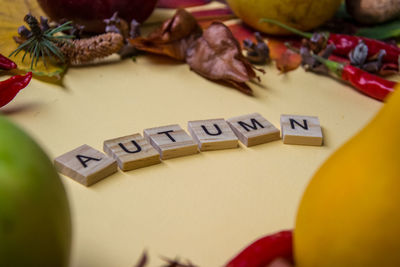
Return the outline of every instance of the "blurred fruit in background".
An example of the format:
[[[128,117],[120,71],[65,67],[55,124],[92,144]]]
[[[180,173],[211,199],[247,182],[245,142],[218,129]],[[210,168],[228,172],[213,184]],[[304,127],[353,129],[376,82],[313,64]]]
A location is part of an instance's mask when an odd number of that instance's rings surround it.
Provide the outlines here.
[[[157,0],[37,0],[44,11],[52,20],[59,21],[63,19],[71,20],[75,23],[85,26],[85,31],[90,32],[95,32],[100,33],[104,32],[105,25],[103,21],[104,19],[109,18],[116,12],[118,12],[118,17],[125,19],[129,24],[133,18],[140,23],[147,19],[151,14],[155,8]]]
[[[400,0],[378,0],[380,1],[372,0],[346,0],[346,8],[349,14],[358,22],[371,25],[388,21],[400,17]]]
[[[400,266],[400,213],[398,205],[400,201],[400,119],[398,115],[400,111],[400,84],[396,90],[374,119],[359,133],[337,151],[325,162],[312,179],[306,190],[299,206],[294,235],[295,261],[297,267],[310,266],[352,266]]]
[[[303,31],[308,31],[321,25],[333,17],[342,2],[341,0],[227,0],[227,2],[235,14],[247,24],[255,29],[268,34],[286,35],[291,33],[277,26],[266,23],[259,23],[260,18],[264,18],[275,19],[285,24]]]
[[[0,266],[39,266],[43,267],[52,266],[62,267],[68,266],[71,241],[71,223],[69,207],[65,190],[59,176],[55,170],[52,163],[43,151],[27,134],[3,117],[0,117],[0,228]]]

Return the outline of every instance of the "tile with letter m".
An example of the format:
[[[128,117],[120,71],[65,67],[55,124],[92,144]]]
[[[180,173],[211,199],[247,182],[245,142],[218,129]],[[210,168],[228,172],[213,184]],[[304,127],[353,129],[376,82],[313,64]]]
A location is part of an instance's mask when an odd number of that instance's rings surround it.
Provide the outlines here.
[[[280,139],[280,131],[272,124],[258,113],[252,113],[227,119],[228,123],[241,142],[248,147],[256,145],[261,144]]]

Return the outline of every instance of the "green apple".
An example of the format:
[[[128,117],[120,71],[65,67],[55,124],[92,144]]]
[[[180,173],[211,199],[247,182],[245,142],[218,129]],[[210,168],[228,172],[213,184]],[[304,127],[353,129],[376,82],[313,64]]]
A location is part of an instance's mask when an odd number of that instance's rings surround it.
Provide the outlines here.
[[[13,266],[62,267],[68,265],[71,241],[71,222],[69,206],[65,190],[59,176],[48,157],[35,141],[8,120],[0,116],[0,266]]]

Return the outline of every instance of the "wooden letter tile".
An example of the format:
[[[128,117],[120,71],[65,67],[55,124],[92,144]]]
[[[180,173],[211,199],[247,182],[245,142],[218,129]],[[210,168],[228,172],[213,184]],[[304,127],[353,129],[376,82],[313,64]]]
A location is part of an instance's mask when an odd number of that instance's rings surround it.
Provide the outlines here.
[[[114,173],[117,171],[117,165],[116,161],[112,158],[108,157],[99,151],[87,145],[83,145],[56,158],[54,162],[57,171],[69,177],[86,186],[89,186]]]
[[[189,135],[178,125],[167,125],[169,126],[157,127],[144,130],[144,136],[150,143],[160,154],[163,160],[167,159],[172,158],[194,154],[198,152],[197,145],[190,135]]]
[[[121,170],[126,171],[148,166],[160,163],[160,154],[141,136],[142,135],[138,133],[131,135],[122,137],[104,141],[103,151],[110,156],[117,160],[117,162]]]
[[[283,141],[284,144],[288,144],[307,145],[321,146],[323,141],[322,131],[320,125],[318,117],[309,116],[287,115],[281,115],[281,126]]]
[[[229,125],[242,143],[248,147],[280,139],[280,131],[273,125],[258,113],[255,113],[246,115],[234,117],[227,120]]]
[[[236,136],[227,123],[224,119],[211,119],[213,120],[208,120],[188,121],[188,129],[190,133],[195,140],[198,144],[200,151],[223,149],[234,148],[238,147],[238,140]]]

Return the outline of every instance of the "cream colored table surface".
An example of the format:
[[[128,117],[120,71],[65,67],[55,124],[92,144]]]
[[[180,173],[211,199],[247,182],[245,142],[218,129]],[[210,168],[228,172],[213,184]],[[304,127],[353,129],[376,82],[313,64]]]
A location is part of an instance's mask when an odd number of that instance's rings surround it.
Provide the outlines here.
[[[73,219],[73,242],[71,266],[87,267],[132,266],[145,249],[149,252],[151,266],[161,266],[160,256],[187,258],[203,267],[220,266],[249,242],[265,234],[293,227],[297,208],[302,192],[319,165],[336,149],[368,122],[382,104],[360,94],[349,87],[329,78],[304,72],[302,68],[283,76],[273,67],[266,67],[267,74],[263,75],[261,85],[251,84],[256,96],[250,98],[231,88],[211,82],[190,71],[187,65],[177,63],[169,59],[152,56],[139,56],[136,63],[128,60],[88,67],[70,68],[64,79],[65,89],[34,79],[3,112],[20,110],[7,115],[33,135],[53,158],[86,143],[102,151],[103,140],[139,132],[146,128],[178,123],[186,129],[188,120],[224,118],[256,112],[260,113],[278,127],[281,114],[318,115],[323,129],[324,143],[322,147],[287,145],[277,141],[249,148],[242,145],[236,149],[205,152],[191,156],[167,160],[158,165],[127,172],[119,172],[87,188],[62,175],[70,201]]]

